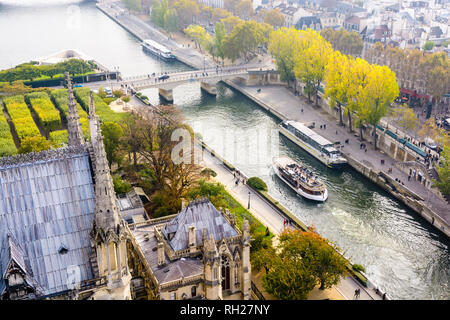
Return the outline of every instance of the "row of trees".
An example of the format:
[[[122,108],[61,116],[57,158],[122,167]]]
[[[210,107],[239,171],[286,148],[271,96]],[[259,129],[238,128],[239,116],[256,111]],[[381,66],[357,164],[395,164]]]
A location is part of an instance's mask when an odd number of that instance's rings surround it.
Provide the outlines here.
[[[66,71],[73,75],[77,74],[81,74],[93,71],[96,65],[92,62],[74,58],[60,63],[49,65],[41,65],[39,66],[34,63],[27,63],[21,64],[11,69],[0,71],[0,82],[7,82],[11,83],[18,80],[31,80],[44,76],[52,78],[56,75],[62,74]]]
[[[389,46],[384,47],[381,43],[377,43],[367,52],[366,59],[370,62],[389,66],[396,74],[400,87],[423,94],[429,95],[429,102],[431,102],[431,107],[439,102],[443,95],[447,93],[450,87],[450,62],[445,52],[440,52],[429,54],[423,52],[417,49],[405,49]],[[429,113],[432,112],[430,107]]]
[[[213,26],[220,22],[224,23],[228,34],[231,32],[234,26],[241,22],[250,20],[251,19],[261,23],[266,23],[278,28],[284,24],[284,17],[278,9],[262,10],[255,16],[251,0],[230,0],[225,2],[225,8],[215,8],[198,3],[196,0],[179,0],[175,1],[163,0],[154,0],[151,13],[151,21],[168,32],[171,33],[184,29],[190,25],[195,24],[209,26]]]
[[[185,34],[194,41],[199,50],[206,49],[213,57],[228,58],[234,62],[237,58],[242,57],[248,62],[251,54],[257,51],[258,47],[267,45],[272,28],[270,25],[250,20],[252,21],[240,21],[234,26],[231,32],[227,34],[226,27],[224,22],[219,22],[216,24],[214,36],[212,36],[202,27],[198,25],[191,25],[184,30]]]
[[[357,56],[361,55],[364,44],[360,34],[354,31],[349,32],[344,27],[336,31],[330,28],[326,28],[320,32],[323,37],[329,42],[330,42],[334,50],[337,50],[344,54]]]
[[[382,117],[386,115],[391,104],[399,94],[398,87],[395,74],[386,66],[372,65],[362,59],[345,55],[332,48],[331,44],[315,31],[310,29],[305,31],[292,28],[282,28],[273,32],[270,37],[269,50],[274,57],[282,80],[289,82],[299,80],[304,84],[309,101],[311,101],[311,95],[315,95],[317,104],[319,91],[323,82],[325,86],[325,92],[324,97],[329,99],[331,108],[337,105],[340,116],[340,125],[344,124],[342,114],[344,110],[348,113],[349,130],[352,131],[353,114],[357,114],[356,125],[360,127],[362,136],[362,126],[368,124],[375,126]],[[374,135],[374,144],[376,147],[376,135]]]

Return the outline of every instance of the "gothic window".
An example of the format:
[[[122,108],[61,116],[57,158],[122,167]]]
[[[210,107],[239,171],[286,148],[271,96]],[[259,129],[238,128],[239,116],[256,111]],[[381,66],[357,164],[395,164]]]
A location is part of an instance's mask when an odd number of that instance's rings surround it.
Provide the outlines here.
[[[172,291],[171,293],[170,291],[170,300],[176,300],[176,291]]]
[[[235,285],[239,284],[239,263],[237,263],[235,264],[234,273],[234,283]]]
[[[229,256],[222,256],[221,262],[222,272],[222,290],[229,290],[230,288],[230,261],[228,257]]]
[[[194,287],[191,287],[191,296],[194,297],[197,295],[196,289],[198,288],[196,286],[192,286]]]
[[[114,242],[110,242],[108,246],[109,254],[110,265],[111,271],[113,271],[117,269],[117,258],[116,249],[116,245]]]
[[[218,269],[215,265],[213,268],[213,280],[219,279],[218,278]]]

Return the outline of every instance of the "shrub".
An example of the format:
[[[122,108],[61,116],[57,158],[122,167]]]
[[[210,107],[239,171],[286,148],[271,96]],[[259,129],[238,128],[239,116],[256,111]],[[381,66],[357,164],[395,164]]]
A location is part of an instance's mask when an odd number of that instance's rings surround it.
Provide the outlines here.
[[[13,155],[17,153],[17,151],[13,138],[11,134],[9,125],[5,117],[4,117],[2,108],[0,106],[0,157]]]
[[[14,125],[14,127],[18,136],[21,141],[28,137],[37,137],[41,135],[40,132],[33,119],[30,111],[22,96],[17,96],[5,97],[3,100],[5,107],[9,114]]]
[[[59,131],[54,131],[49,134],[51,144],[55,147],[58,148],[63,146],[68,143],[68,134],[67,130],[57,130]]]
[[[47,93],[43,92],[36,92],[25,95],[25,99],[30,105],[37,115],[40,122],[46,131],[47,133],[54,130],[61,128],[61,119],[60,114],[55,108]]]
[[[41,136],[36,136],[34,137],[28,137],[22,140],[21,145],[19,149],[19,153],[41,152],[42,151],[50,149],[51,147],[50,143],[43,137]]]
[[[131,100],[130,96],[124,96],[120,99],[126,103],[127,103]]]
[[[251,187],[257,190],[263,191],[267,191],[268,189],[268,188],[265,182],[261,179],[257,177],[252,177],[248,179],[247,184]]]
[[[113,93],[114,97],[118,98],[122,98],[120,97],[124,96],[124,94],[122,90],[114,90]]]
[[[365,269],[362,265],[358,264],[353,264],[352,269],[356,271],[360,271],[365,272]]]
[[[214,177],[218,176],[217,175],[217,173],[213,170],[209,168],[206,168],[201,171],[201,175],[207,178]]]
[[[117,194],[121,194],[128,193],[130,190],[131,192],[131,184],[124,181],[120,176],[116,175],[112,177],[114,178],[113,179],[114,189]]]
[[[104,100],[103,101],[108,105],[113,101],[117,99],[113,97],[106,97],[102,99]]]

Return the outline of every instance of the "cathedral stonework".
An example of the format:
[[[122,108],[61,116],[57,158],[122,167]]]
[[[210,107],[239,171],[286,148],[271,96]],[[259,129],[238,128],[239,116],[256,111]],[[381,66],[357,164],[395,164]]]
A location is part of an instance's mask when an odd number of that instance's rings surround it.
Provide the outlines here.
[[[193,201],[176,215],[129,224],[122,218],[107,159],[99,119],[95,112],[94,100],[91,91],[89,103],[90,141],[85,140],[82,132],[70,77],[66,74],[68,90],[68,147],[0,159],[0,299],[74,299],[107,300],[152,299],[251,299],[250,237],[248,221],[244,220],[242,232],[237,228],[235,217],[227,211],[217,210],[207,198]]]

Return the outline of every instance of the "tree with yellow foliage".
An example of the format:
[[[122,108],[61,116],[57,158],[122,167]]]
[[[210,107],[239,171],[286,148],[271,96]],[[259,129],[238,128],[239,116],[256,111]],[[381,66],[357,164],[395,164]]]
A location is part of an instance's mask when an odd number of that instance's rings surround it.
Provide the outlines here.
[[[417,128],[418,124],[418,120],[413,110],[406,104],[402,104],[393,108],[391,113],[392,117],[397,124],[405,131],[411,130],[415,130]]]
[[[350,65],[350,72],[348,84],[347,95],[347,104],[346,108],[348,119],[349,127],[349,131],[352,132],[352,119],[353,113],[359,113],[362,108],[368,104],[368,96],[366,93],[366,88],[369,83],[369,75],[371,71],[372,67],[367,61],[359,58],[355,58]],[[357,125],[360,129],[360,136],[362,140],[362,124],[364,119],[361,117],[357,117]]]
[[[362,123],[373,125],[374,148],[376,149],[377,136],[376,131],[376,126],[381,118],[385,116],[388,112],[392,103],[399,94],[399,90],[395,74],[386,66],[377,66],[371,66],[371,69],[368,75],[367,84],[362,92],[360,92],[362,99],[365,103],[360,105],[358,112],[358,117]]]
[[[290,81],[295,81],[295,77],[294,70],[296,53],[301,49],[301,40],[299,31],[294,28],[280,28],[270,34],[269,47],[269,52],[271,53],[275,60],[280,77],[282,81],[287,81],[288,87],[290,86]]]
[[[348,91],[350,84],[351,76],[350,78],[351,66],[353,59],[342,54],[338,51],[334,51],[330,58],[325,74],[324,81],[326,83],[324,96],[329,102],[330,107],[334,108],[337,104],[339,112],[339,122],[342,127],[343,124],[342,105],[346,106],[348,103]]]
[[[300,31],[301,39],[301,45],[300,49],[295,56],[294,72],[296,77],[305,84],[305,90],[308,95],[308,101],[311,101],[311,94],[314,94],[316,98],[315,101],[316,107],[318,104],[318,91],[322,81],[324,78],[327,65],[333,50],[330,44],[317,32],[308,28],[306,31]]]
[[[198,25],[191,25],[185,29],[184,30],[185,34],[191,39],[193,40],[200,50],[202,53],[202,46],[205,46],[209,41],[210,35],[206,32],[204,28]]]

